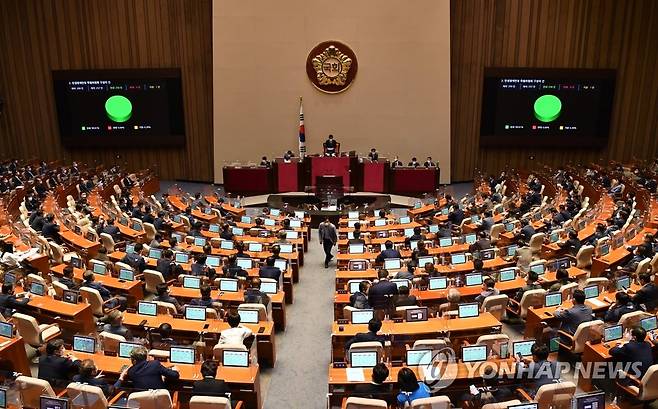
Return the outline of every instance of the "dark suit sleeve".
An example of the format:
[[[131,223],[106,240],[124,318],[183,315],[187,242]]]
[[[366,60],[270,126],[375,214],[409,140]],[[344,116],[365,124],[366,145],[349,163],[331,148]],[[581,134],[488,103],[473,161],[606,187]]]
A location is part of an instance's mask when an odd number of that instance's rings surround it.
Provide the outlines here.
[[[170,378],[175,380],[179,379],[180,374],[176,371],[165,367],[161,364],[159,365],[160,373],[160,374],[166,377],[166,378]]]

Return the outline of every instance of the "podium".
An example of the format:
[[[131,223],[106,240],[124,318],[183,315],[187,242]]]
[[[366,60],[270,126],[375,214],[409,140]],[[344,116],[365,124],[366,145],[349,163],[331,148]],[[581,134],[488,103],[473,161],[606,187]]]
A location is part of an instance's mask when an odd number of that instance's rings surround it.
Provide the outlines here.
[[[338,176],[342,177],[342,183],[341,187],[345,188],[350,186],[350,157],[344,156],[340,157],[311,157],[311,177],[310,184],[318,186],[318,177],[327,175]]]
[[[386,174],[387,162],[363,162],[363,182],[362,191],[369,192],[382,193],[386,191]]]
[[[299,191],[299,163],[297,158],[292,158],[291,162],[287,163],[283,161],[283,158],[276,158],[275,162],[276,168],[276,184],[277,192],[295,192]]]

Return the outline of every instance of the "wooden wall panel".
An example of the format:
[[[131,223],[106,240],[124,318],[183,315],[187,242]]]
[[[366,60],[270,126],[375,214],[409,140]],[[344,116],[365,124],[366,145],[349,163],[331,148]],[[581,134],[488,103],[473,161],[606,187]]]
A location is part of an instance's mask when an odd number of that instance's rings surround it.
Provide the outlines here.
[[[471,180],[477,168],[485,172],[498,171],[508,166],[530,168],[545,164],[583,163],[612,159],[626,161],[636,158],[648,158],[657,156],[658,138],[658,20],[658,1],[648,0],[451,0],[452,75],[451,95],[452,181]],[[608,146],[601,150],[577,149],[506,149],[479,148],[479,132],[483,69],[488,66],[513,67],[593,68],[617,69],[618,75]]]
[[[0,6],[0,97],[5,100],[4,114],[0,118],[0,157],[11,157],[77,160],[88,163],[121,164],[131,169],[153,168],[164,178],[205,181],[212,181],[212,49],[211,0],[2,0]],[[123,149],[66,149],[60,143],[50,71],[59,69],[162,68],[180,67],[182,71],[186,134],[187,141],[185,148]]]

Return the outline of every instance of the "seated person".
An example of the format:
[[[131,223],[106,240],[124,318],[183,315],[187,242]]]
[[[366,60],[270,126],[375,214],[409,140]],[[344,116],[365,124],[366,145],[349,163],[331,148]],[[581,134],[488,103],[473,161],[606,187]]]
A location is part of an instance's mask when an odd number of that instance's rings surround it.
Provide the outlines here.
[[[166,367],[158,360],[147,360],[148,354],[148,350],[144,347],[140,346],[135,348],[131,351],[131,358],[132,366],[124,370],[115,384],[115,388],[123,385],[128,381],[132,381],[132,388],[140,390],[159,389],[167,389],[165,381],[170,380],[175,381],[179,379],[180,375],[176,366]]]
[[[408,306],[417,306],[417,298],[413,295],[409,295],[410,291],[409,287],[403,285],[399,287],[398,291],[400,291],[398,295],[394,297],[394,301],[395,307]]]
[[[221,331],[219,341],[220,344],[231,344],[235,345],[244,344],[244,340],[254,334],[249,328],[240,325],[240,315],[236,312],[231,312],[227,318],[227,322],[231,328]]]
[[[14,288],[13,284],[9,283],[2,283],[2,294],[0,294],[0,312],[5,318],[12,317],[14,310],[20,309],[24,306],[29,302],[29,293],[27,296],[19,298],[14,295]]]
[[[418,162],[416,157],[412,157],[411,161],[408,163],[408,167],[412,167],[416,168],[420,166],[420,163]]]
[[[474,243],[469,246],[469,251],[472,252],[485,250],[490,249],[493,247],[490,240],[487,231],[480,231],[478,234],[479,239]]]
[[[397,399],[398,407],[401,408],[410,406],[417,399],[427,398],[431,396],[431,392],[428,386],[422,381],[419,382],[414,372],[408,367],[403,367],[398,373],[398,386],[400,389]]]
[[[553,292],[554,291],[559,291],[561,288],[563,286],[571,283],[571,280],[569,276],[568,270],[567,270],[563,268],[559,268],[556,272],[556,279],[557,281],[550,286],[549,291]]]
[[[227,264],[223,266],[223,271],[224,277],[231,278],[239,278],[237,277],[247,278],[249,273],[237,264],[237,256],[238,255],[234,254],[230,256],[229,255]]]
[[[234,235],[231,230],[231,226],[227,223],[222,224],[222,230],[220,233],[220,238],[224,240],[232,240],[234,239]]]
[[[61,244],[61,240],[59,236],[60,226],[56,224],[55,220],[55,216],[51,213],[46,215],[44,224],[41,231],[42,236],[47,239],[55,241],[57,244]]]
[[[633,312],[639,310],[636,306],[632,301],[631,296],[627,293],[622,291],[618,291],[615,295],[615,302],[609,308],[604,317],[605,322],[617,323],[622,316],[627,313]]]
[[[355,230],[353,233],[353,238],[348,240],[348,245],[358,244],[362,244],[364,245],[366,244],[364,239],[361,238],[361,233],[359,230]]]
[[[354,387],[353,396],[374,399],[382,399],[382,395],[385,395],[391,391],[391,386],[384,383],[389,375],[389,370],[385,363],[381,362],[372,368],[371,382],[366,384],[364,383],[359,383]]]
[[[454,312],[458,311],[458,307],[461,301],[461,295],[459,291],[455,288],[449,288],[446,298],[448,303],[441,304],[438,311],[442,316],[447,313]]]
[[[367,295],[370,284],[369,282],[364,280],[359,283],[359,290],[350,296],[350,301],[349,305],[354,308],[361,309],[368,309],[371,307],[368,303],[368,295]]]
[[[393,243],[390,239],[385,242],[385,250],[382,251],[376,258],[376,263],[380,264],[384,262],[385,259],[390,258],[401,258],[401,255],[399,251],[393,248]]]
[[[201,276],[205,276],[212,280],[213,280],[216,274],[216,270],[206,265],[206,261],[207,257],[206,254],[196,254],[194,258],[194,262],[191,266],[191,275],[197,276],[197,277]]]
[[[327,140],[323,143],[324,151],[326,156],[336,156],[337,154],[337,149],[338,145],[336,141],[334,139],[333,135],[330,134]]]
[[[218,366],[218,362],[211,360],[206,360],[202,363],[200,371],[203,379],[194,382],[192,394],[200,396],[210,396],[229,397],[231,391],[227,384],[221,379],[216,379]]]
[[[378,153],[376,149],[377,148],[371,148],[371,149],[368,155],[368,159],[372,162],[377,162],[378,160]]]
[[[476,296],[475,301],[482,304],[485,299],[490,296],[494,296],[500,294],[499,290],[495,286],[495,282],[492,278],[488,277],[483,281],[482,290],[478,296]]]
[[[651,279],[651,275],[647,273],[639,274],[638,280],[642,286],[634,295],[632,299],[633,303],[639,308],[643,306],[648,311],[653,311],[658,305],[658,288]]]
[[[409,240],[412,241],[422,241],[426,240],[426,236],[421,233],[421,227],[419,226],[417,226],[413,228],[413,235],[409,237]]]
[[[539,282],[539,275],[533,271],[528,271],[526,278],[526,285],[519,289],[513,298],[518,302],[520,302],[523,296],[526,291],[534,290],[542,288]]]
[[[636,367],[639,373],[631,374],[639,379],[644,375],[649,367],[654,364],[652,349],[652,345],[646,341],[647,331],[639,326],[632,329],[631,334],[631,340],[616,346],[610,349],[609,353],[614,362],[618,362],[629,367],[635,363],[639,363]]]
[[[576,255],[582,246],[582,244],[578,237],[577,231],[573,230],[569,230],[568,239],[563,243],[559,244],[559,247],[563,250],[567,251],[570,254],[574,256]]]
[[[531,238],[536,232],[532,225],[530,224],[528,219],[521,219],[521,227],[516,235],[516,239],[522,241],[526,243],[530,241]]]
[[[426,168],[435,167],[437,166],[435,162],[434,163],[431,156],[428,156],[426,160],[423,165]]]
[[[275,267],[276,258],[272,256],[267,258],[264,266],[259,269],[259,277],[273,279],[277,281],[277,283],[280,282],[281,274],[281,270],[277,267]]]
[[[221,302],[217,299],[213,299],[211,296],[211,287],[205,284],[200,286],[200,291],[201,297],[199,298],[193,299],[190,301],[190,305],[197,306],[204,306],[207,308],[217,308],[221,306]]]
[[[368,302],[371,307],[377,309],[387,309],[390,305],[390,298],[398,294],[398,289],[395,283],[390,282],[388,279],[389,272],[385,269],[380,269],[378,272],[378,276],[379,280],[371,286],[368,292]]]
[[[368,342],[375,341],[379,342],[384,346],[386,339],[384,335],[378,335],[382,325],[381,321],[375,318],[374,318],[369,321],[368,326],[368,333],[358,333],[345,343],[345,350],[349,351],[350,346],[354,343],[363,342]]]
[[[137,272],[142,273],[147,266],[147,264],[143,256],[142,257],[143,245],[140,243],[136,243],[134,247],[134,251],[132,254],[126,253],[121,261],[127,264],[137,271]]]
[[[442,276],[440,272],[436,269],[433,263],[427,262],[424,267],[424,272],[431,278],[436,277],[440,277]]]
[[[117,335],[122,336],[127,340],[125,341],[131,341],[133,337],[130,331],[127,327],[123,325],[123,314],[117,310],[113,310],[100,320],[108,322],[102,326],[102,331]]]
[[[66,285],[69,290],[76,290],[80,287],[74,282],[74,268],[70,265],[66,265],[63,270],[63,277],[59,278],[58,280],[61,284]]]
[[[93,360],[91,359],[86,359],[81,361],[78,374],[73,376],[73,380],[71,381],[98,387],[102,390],[104,395],[108,397],[114,392],[114,386],[106,382],[102,376],[100,376]]]
[[[489,210],[488,210],[484,212],[484,217],[475,225],[478,227],[478,231],[484,232],[488,235],[490,234],[492,226],[496,223],[493,217],[493,213]]]
[[[176,309],[177,313],[182,313],[183,309],[182,307],[176,298],[171,296],[170,293],[169,287],[167,283],[159,283],[156,287],[157,295],[154,299],[154,301],[158,301],[173,304]]]
[[[171,324],[165,322],[165,323],[160,324],[156,331],[160,337],[158,341],[153,343],[152,349],[168,350],[172,346],[178,345],[177,343],[172,337],[173,328],[172,328]]]
[[[244,291],[244,303],[250,303],[261,304],[266,307],[269,305],[270,299],[268,295],[260,290],[261,282],[260,278],[254,276],[249,283],[249,287]]]
[[[532,360],[526,358],[520,359],[516,355],[517,367],[516,372],[532,382],[528,385],[530,395],[534,397],[541,386],[548,384],[553,383],[560,378],[560,372],[556,361],[548,361],[549,350],[546,345],[536,343],[531,347],[532,356]]]
[[[573,307],[566,309],[559,307],[554,314],[555,318],[561,321],[561,330],[571,334],[574,334],[578,327],[581,323],[591,321],[592,319],[592,310],[590,306],[585,305],[585,294],[583,290],[577,289],[573,293]]]
[[[80,365],[80,361],[72,355],[66,353],[64,346],[64,341],[61,339],[56,339],[48,342],[46,346],[46,355],[39,356],[38,373],[38,378],[48,381],[54,388],[58,388],[65,387],[70,381],[73,374],[78,372]]]
[[[118,307],[123,310],[127,303],[126,297],[122,296],[115,296],[102,284],[95,281],[95,274],[91,271],[85,271],[83,274],[83,283],[81,287],[88,287],[97,290],[104,302],[106,307],[110,308],[114,308]]]
[[[156,249],[161,247],[162,237],[160,233],[156,233],[153,238],[149,245],[150,248],[156,248]]]
[[[166,281],[176,278],[175,269],[176,265],[174,262],[174,252],[170,249],[164,249],[161,254],[161,258],[157,260],[156,270],[161,273]]]
[[[420,257],[429,255],[428,249],[426,248],[425,243],[424,241],[418,241],[416,249],[413,250],[411,255],[411,259],[414,264],[417,265],[418,259]]]
[[[394,277],[394,279],[402,279],[413,280],[415,277],[415,266],[413,262],[410,261],[406,263],[406,270],[402,270],[397,273]]]

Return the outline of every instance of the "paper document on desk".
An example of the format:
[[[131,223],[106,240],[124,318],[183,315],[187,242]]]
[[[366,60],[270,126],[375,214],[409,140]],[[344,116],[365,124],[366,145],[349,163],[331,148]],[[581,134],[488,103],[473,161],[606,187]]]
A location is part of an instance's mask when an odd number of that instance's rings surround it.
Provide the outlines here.
[[[346,368],[347,380],[349,382],[361,382],[365,381],[365,379],[364,372],[362,368]]]

